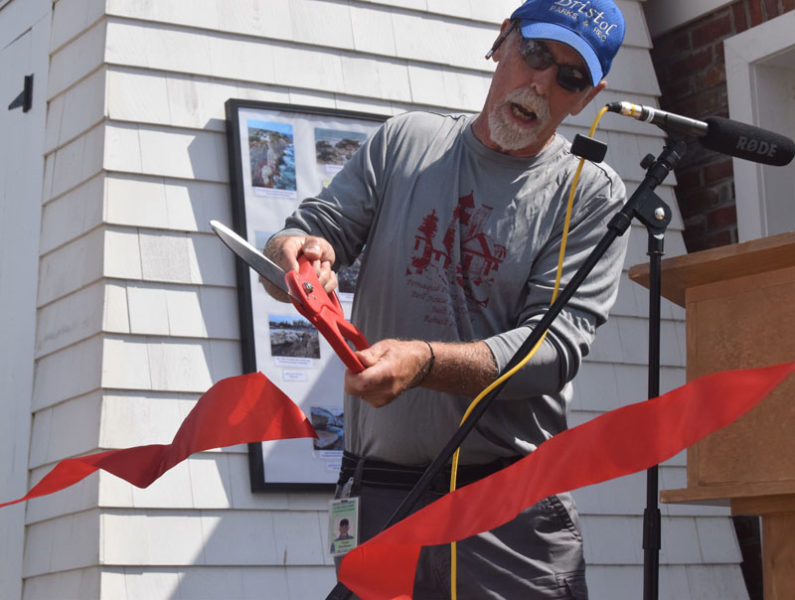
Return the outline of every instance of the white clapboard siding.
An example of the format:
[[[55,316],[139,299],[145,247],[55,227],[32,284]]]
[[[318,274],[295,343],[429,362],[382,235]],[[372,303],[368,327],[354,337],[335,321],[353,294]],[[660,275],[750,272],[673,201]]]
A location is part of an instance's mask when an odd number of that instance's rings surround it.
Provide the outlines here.
[[[174,0],[162,3],[125,0],[58,0],[52,4],[46,126],[42,141],[44,162],[29,470],[32,486],[60,459],[100,450],[169,442],[200,394],[218,380],[242,372],[234,261],[208,228],[210,218],[231,222],[224,101],[234,97],[395,115],[411,108],[477,112],[487,91],[494,64],[483,59],[503,19],[518,5],[518,0]],[[197,454],[171,470],[148,489],[139,489],[105,473],[94,474],[65,491],[27,503],[23,598],[184,599],[322,598],[334,582],[334,570],[327,555],[327,494],[290,492],[251,494],[245,445]],[[662,599],[744,599],[737,547],[726,511],[716,507],[663,506]],[[631,599],[639,597],[642,579],[641,516],[645,499],[643,473],[575,492],[583,517],[592,598]],[[646,397],[647,291],[624,278],[618,302],[579,375],[572,425]],[[660,93],[649,55],[650,43],[639,0],[618,0],[629,22],[628,35],[599,101],[568,121],[561,130],[569,137],[587,133],[602,103],[623,99],[653,105]],[[641,158],[662,149],[662,134],[633,120],[608,113],[601,121],[596,136],[608,144],[608,161],[622,174],[631,193],[642,180]],[[663,301],[662,387],[665,391],[683,383],[685,335],[682,310]],[[669,256],[685,252],[670,178],[657,192],[676,212],[666,244]],[[683,487],[685,459],[680,454],[660,469],[662,488]],[[633,224],[626,267],[646,261],[646,231]]]

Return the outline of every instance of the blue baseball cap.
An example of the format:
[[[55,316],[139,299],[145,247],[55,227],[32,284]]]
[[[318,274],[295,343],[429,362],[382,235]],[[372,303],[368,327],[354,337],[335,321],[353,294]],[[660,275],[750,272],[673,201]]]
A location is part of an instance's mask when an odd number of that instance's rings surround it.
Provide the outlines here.
[[[611,64],[623,41],[625,30],[625,21],[621,12],[612,0],[527,0],[510,16],[511,20],[520,20],[520,29],[522,37],[557,41],[571,46],[582,56],[589,70],[593,85],[598,84],[609,71]]]

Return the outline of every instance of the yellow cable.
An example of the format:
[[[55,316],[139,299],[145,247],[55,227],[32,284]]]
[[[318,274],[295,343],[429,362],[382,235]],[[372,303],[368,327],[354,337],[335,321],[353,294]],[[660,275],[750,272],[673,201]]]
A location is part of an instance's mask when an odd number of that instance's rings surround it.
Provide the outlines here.
[[[578,182],[585,160],[581,158],[572,181],[567,207],[557,268],[556,279],[550,304],[554,303],[557,297],[560,286],[574,198]],[[459,427],[465,422],[472,412],[479,404],[492,390],[506,381],[527,364],[539,349],[547,334],[546,329],[537,343],[520,362],[489,385],[470,403],[460,423]],[[457,542],[451,542],[451,600],[457,600]],[[457,475],[460,451],[460,446],[452,456],[450,483],[450,492],[456,491]],[[598,112],[588,136],[592,138],[599,122],[608,109],[606,105]]]

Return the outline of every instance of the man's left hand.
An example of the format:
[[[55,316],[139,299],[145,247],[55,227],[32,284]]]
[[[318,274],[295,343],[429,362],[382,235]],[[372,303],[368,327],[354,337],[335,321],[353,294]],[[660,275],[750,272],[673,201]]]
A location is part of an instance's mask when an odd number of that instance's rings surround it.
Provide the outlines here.
[[[366,369],[359,373],[345,372],[345,392],[358,397],[374,407],[382,407],[393,401],[398,395],[411,386],[430,358],[428,345],[424,341],[385,339],[366,349],[356,353]]]

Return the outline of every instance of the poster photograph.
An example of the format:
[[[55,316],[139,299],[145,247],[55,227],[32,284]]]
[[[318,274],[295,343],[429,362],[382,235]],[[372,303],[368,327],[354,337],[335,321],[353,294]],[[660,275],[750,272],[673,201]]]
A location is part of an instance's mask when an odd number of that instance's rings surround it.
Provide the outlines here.
[[[366,134],[360,132],[315,128],[315,149],[319,176],[323,186],[327,185],[345,163],[362,144],[366,139]]]
[[[315,406],[311,408],[310,420],[319,437],[313,442],[315,450],[319,452],[341,452],[344,448],[344,413],[341,407],[336,406]]]
[[[247,122],[248,132],[248,146],[252,185],[256,195],[276,195],[286,197],[295,197],[296,191],[296,179],[295,152],[292,126],[287,123],[260,121],[250,118]]]
[[[274,358],[274,362],[278,364],[280,358],[286,357],[291,358],[320,359],[320,336],[318,330],[304,317],[293,315],[275,315],[271,314],[268,319],[271,354]]]
[[[346,368],[324,337],[289,303],[278,301],[266,293],[257,274],[241,261],[236,261],[244,372],[261,372],[298,405],[310,419],[318,434],[318,439],[280,440],[249,445],[249,460],[252,489],[256,491],[291,489],[332,489],[336,481],[344,446],[343,380]],[[226,103],[233,223],[228,225],[261,250],[273,234],[283,228],[285,219],[295,210],[302,199],[316,195],[327,185],[386,117],[382,115],[231,99]],[[338,270],[339,298],[346,317],[350,317],[359,262]]]
[[[341,301],[345,301],[352,302],[355,287],[358,276],[359,269],[361,265],[361,254],[351,265],[340,268],[337,272],[338,282],[338,294]]]

